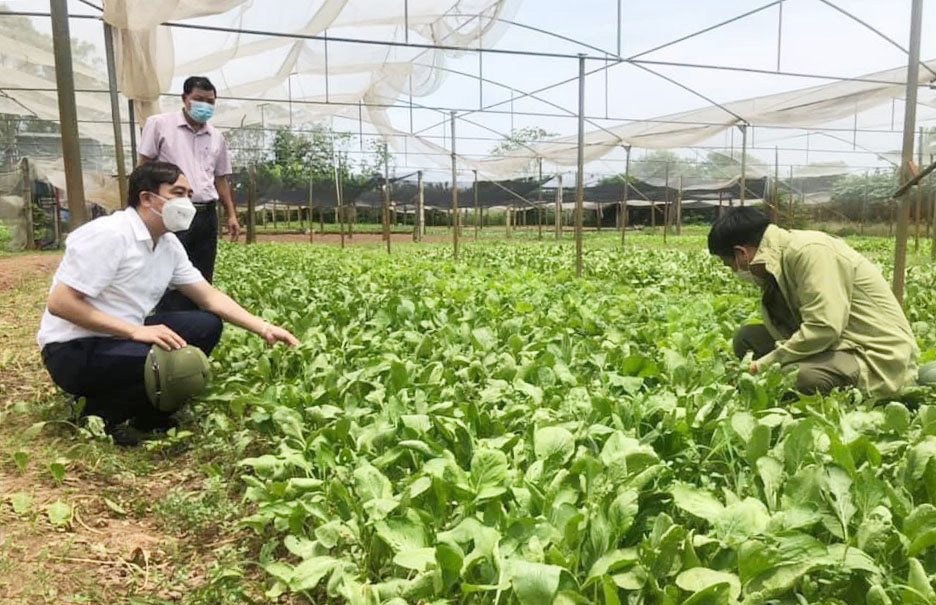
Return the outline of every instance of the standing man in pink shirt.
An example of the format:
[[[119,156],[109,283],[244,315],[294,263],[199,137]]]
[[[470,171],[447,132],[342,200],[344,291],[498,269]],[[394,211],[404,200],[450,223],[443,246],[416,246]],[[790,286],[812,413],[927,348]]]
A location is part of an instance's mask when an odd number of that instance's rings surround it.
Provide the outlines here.
[[[187,178],[193,190],[192,202],[198,210],[190,228],[177,234],[191,261],[208,282],[212,283],[218,240],[218,222],[216,206],[219,201],[224,205],[227,217],[227,225],[233,242],[239,237],[240,229],[228,179],[232,168],[224,137],[209,121],[213,115],[217,95],[215,87],[207,78],[194,76],[186,79],[183,85],[182,110],[152,116],[146,120],[139,148],[139,164],[154,161],[168,162],[179,166]],[[177,290],[168,290],[156,309],[161,312],[197,309],[196,305]]]

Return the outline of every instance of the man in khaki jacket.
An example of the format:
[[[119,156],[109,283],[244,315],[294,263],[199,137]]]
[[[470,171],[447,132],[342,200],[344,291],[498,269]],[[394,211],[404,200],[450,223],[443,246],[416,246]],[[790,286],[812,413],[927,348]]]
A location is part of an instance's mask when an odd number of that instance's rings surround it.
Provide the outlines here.
[[[826,393],[835,388],[856,386],[875,397],[892,396],[916,381],[918,348],[906,317],[879,270],[867,259],[839,239],[817,231],[786,230],[772,224],[761,211],[749,207],[732,208],[715,222],[708,236],[709,251],[734,270],[738,277],[756,283],[762,291],[762,324],[742,326],[734,336],[734,352],[740,358],[753,351],[754,359],[749,368],[751,374],[776,363],[798,371],[796,388],[803,393]]]

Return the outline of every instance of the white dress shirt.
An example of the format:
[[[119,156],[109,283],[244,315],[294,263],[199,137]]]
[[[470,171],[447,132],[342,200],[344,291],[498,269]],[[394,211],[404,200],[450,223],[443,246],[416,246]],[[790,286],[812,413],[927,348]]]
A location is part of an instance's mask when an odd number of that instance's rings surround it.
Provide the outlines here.
[[[142,325],[146,316],[154,309],[168,287],[174,287],[203,281],[203,277],[190,261],[182,245],[174,234],[166,233],[154,244],[151,235],[135,209],[129,208],[86,223],[67,237],[65,254],[53,278],[52,287],[60,283],[67,285],[85,295],[86,301],[101,312],[132,324]],[[109,335],[88,330],[53,314],[46,308],[41,319],[37,340],[40,348],[51,342],[65,342],[80,338]]]

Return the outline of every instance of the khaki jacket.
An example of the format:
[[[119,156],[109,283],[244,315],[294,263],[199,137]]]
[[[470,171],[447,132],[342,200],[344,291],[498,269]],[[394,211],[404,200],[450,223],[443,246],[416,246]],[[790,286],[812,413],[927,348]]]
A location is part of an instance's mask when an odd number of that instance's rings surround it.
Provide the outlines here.
[[[752,264],[761,264],[774,277],[798,329],[786,334],[772,322],[768,310],[761,305],[765,326],[778,343],[777,349],[757,360],[759,366],[765,367],[775,363],[787,365],[828,350],[853,351],[857,356],[861,372],[859,387],[877,397],[893,395],[916,381],[918,347],[904,313],[880,272],[869,260],[838,239],[821,232],[788,230],[770,224],[765,232]]]

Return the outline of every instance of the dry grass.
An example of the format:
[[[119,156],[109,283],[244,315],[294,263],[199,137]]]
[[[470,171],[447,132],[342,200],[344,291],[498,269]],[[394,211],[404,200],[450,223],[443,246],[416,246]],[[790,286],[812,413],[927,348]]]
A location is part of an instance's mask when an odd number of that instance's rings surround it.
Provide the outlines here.
[[[6,257],[0,270],[15,269],[15,275],[5,271],[0,289],[0,604],[70,603],[247,603],[259,597],[264,582],[258,568],[245,565],[245,557],[255,557],[256,541],[215,513],[220,508],[236,506],[235,494],[223,484],[214,488],[216,499],[200,498],[208,477],[207,463],[193,447],[174,457],[147,449],[124,450],[80,430],[69,422],[65,402],[44,371],[34,338],[56,257],[45,255]],[[52,523],[47,507],[60,501],[72,511],[70,520],[57,526]],[[29,499],[27,510],[14,511],[13,499]],[[185,523],[198,518],[197,528]]]

